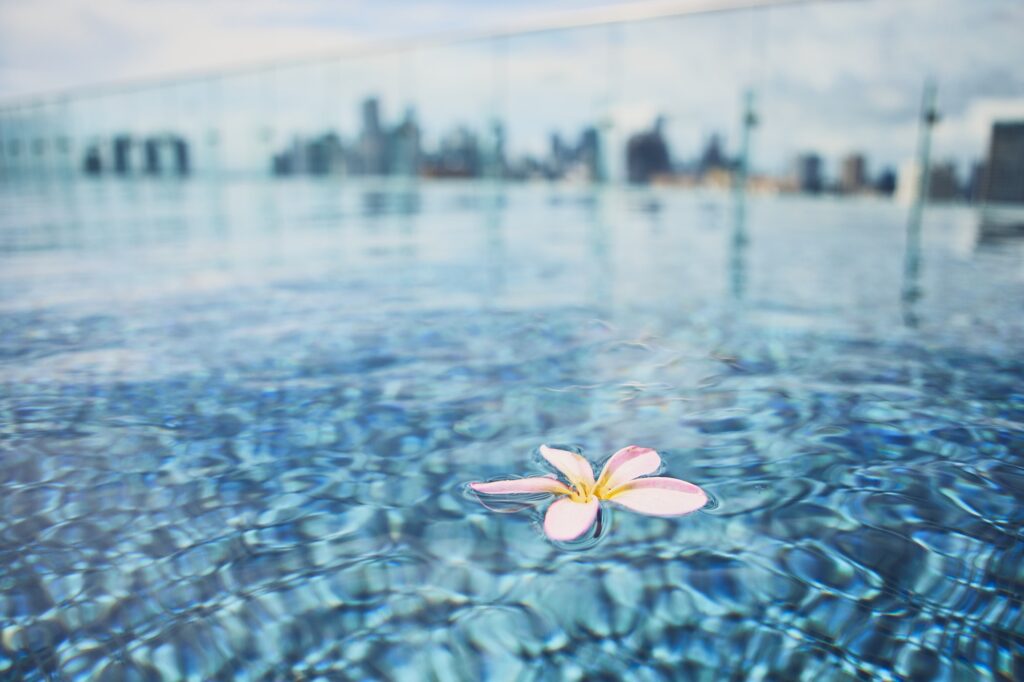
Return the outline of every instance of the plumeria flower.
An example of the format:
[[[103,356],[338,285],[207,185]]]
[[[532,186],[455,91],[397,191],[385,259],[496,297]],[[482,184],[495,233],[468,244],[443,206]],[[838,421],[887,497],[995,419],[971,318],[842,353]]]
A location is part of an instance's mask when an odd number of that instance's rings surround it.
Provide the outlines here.
[[[560,496],[546,511],[543,530],[550,539],[558,541],[573,540],[583,535],[594,525],[601,501],[613,502],[633,511],[653,516],[678,516],[698,510],[707,504],[707,495],[700,487],[679,479],[648,475],[657,471],[661,465],[661,458],[655,450],[637,446],[628,446],[615,453],[607,462],[596,481],[590,463],[580,454],[543,445],[539,448],[541,455],[568,479],[568,485],[552,475],[488,482],[469,483],[471,489],[479,493],[490,495],[552,493]]]

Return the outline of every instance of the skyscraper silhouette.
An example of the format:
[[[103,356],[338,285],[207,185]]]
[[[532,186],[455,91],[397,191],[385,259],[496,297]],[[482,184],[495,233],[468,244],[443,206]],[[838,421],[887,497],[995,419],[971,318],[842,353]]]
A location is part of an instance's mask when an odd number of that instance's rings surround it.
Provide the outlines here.
[[[997,122],[993,125],[981,194],[982,200],[990,202],[1001,202],[1024,203],[1024,120],[1011,122]]]

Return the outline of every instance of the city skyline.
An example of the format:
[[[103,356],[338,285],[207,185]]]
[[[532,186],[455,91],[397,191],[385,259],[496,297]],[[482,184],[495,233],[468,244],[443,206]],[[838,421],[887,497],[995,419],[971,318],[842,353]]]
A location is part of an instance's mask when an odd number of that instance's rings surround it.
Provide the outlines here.
[[[657,116],[650,127],[628,137],[621,148],[604,149],[608,141],[594,124],[583,128],[574,135],[552,129],[545,154],[507,153],[504,122],[495,121],[488,131],[462,124],[445,131],[435,131],[436,144],[424,144],[425,135],[414,107],[407,107],[399,117],[386,117],[381,99],[370,95],[359,104],[360,126],[357,130],[327,129],[317,133],[292,136],[285,144],[271,145],[265,170],[277,177],[308,175],[349,177],[401,175],[430,178],[501,178],[509,180],[563,180],[597,182],[608,180],[607,169],[621,156],[627,183],[726,188],[733,187],[742,161],[719,132],[709,134],[698,149],[674,150],[664,135],[664,117]],[[817,150],[796,150],[787,171],[775,174],[757,173],[746,178],[749,190],[757,192],[893,196],[909,202],[919,192],[920,172],[915,159],[906,160],[899,168],[875,163],[862,151],[852,151],[838,158],[827,158]],[[1024,177],[1019,166],[1024,129],[1023,120],[995,122],[989,137],[986,158],[975,160],[965,168],[948,159],[932,159],[926,190],[929,200],[984,200],[1024,202]],[[142,136],[120,133],[104,143],[96,142],[86,146],[80,168],[87,176],[184,175],[190,175],[192,151],[187,140],[174,132]],[[216,145],[207,146],[207,153],[216,153]]]
[[[483,128],[491,118],[501,118],[516,151],[536,155],[547,149],[552,121],[571,131],[596,122],[613,123],[621,137],[648,127],[656,114],[665,116],[665,137],[677,148],[696,148],[712,132],[736,139],[743,91],[757,91],[759,113],[767,124],[754,140],[752,170],[776,174],[791,165],[793,148],[818,149],[828,158],[860,150],[883,165],[897,166],[913,155],[917,103],[926,78],[937,82],[943,119],[934,134],[936,153],[962,166],[983,155],[992,121],[1024,116],[1024,74],[1008,65],[1024,62],[1024,50],[1015,27],[1024,24],[1024,7],[1012,0],[993,0],[983,5],[957,0],[942,5],[916,0],[887,3],[871,0],[857,3],[822,3],[600,27],[435,46],[299,67],[284,61],[266,71],[224,77],[218,115],[227,127],[247,126],[253,109],[271,106],[282,127],[311,128],[312,113],[327,106],[320,101],[381,88],[381,96],[402,108],[415,104],[425,130],[448,130],[461,122]],[[174,45],[176,26],[164,0],[154,3],[154,16],[165,18],[167,46],[140,40],[146,20],[122,0],[83,5],[76,0],[58,0],[84,16],[109,27],[110,63],[51,83],[63,85],[161,73],[201,66]],[[29,36],[54,27],[25,7],[0,5],[7,29],[0,29],[0,93],[10,95],[29,91],[16,83],[35,52]],[[312,0],[290,10],[276,4],[261,7],[253,24],[269,27],[271,19],[284,22],[283,45],[296,38],[293,54],[324,47],[323,35],[343,35],[340,25],[316,23],[324,8]],[[193,110],[188,80],[170,84],[170,94],[157,87],[138,90],[132,106],[143,113],[181,97],[190,100],[177,105],[182,112]],[[491,4],[473,14],[463,5],[451,2],[447,15],[459,27],[490,18],[499,24],[511,15]],[[215,10],[204,21],[221,26],[229,37],[256,28],[230,25],[229,13]],[[31,70],[37,89],[46,87],[38,69],[75,69],[79,60],[63,59]],[[260,57],[281,61],[287,51],[282,47]],[[59,47],[71,51],[89,36]],[[427,21],[419,27],[424,32],[441,27]],[[255,87],[272,90],[263,95],[249,93]],[[212,28],[199,40],[215,41]],[[369,30],[362,35],[368,40],[381,35]],[[125,59],[134,50],[147,58]],[[215,69],[219,62],[211,57],[205,67]],[[126,72],[136,62],[150,66]],[[344,117],[347,107],[333,106]]]

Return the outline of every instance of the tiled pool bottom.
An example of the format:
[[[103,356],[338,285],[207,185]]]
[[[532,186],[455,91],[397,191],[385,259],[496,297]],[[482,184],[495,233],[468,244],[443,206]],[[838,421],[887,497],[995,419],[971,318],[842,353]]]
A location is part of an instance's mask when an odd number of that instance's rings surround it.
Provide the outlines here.
[[[748,247],[736,253],[724,198],[463,186],[342,189],[317,184],[238,185],[224,187],[96,185],[3,196],[0,286],[0,680],[323,680],[1024,679],[1022,521],[1024,433],[1021,244],[979,240],[967,211],[934,211],[926,225],[920,302],[902,303],[902,211],[884,204],[767,200],[751,203]],[[658,447],[671,474],[701,484],[715,499],[709,510],[676,520],[612,512],[610,533],[585,552],[554,547],[537,527],[540,509],[494,514],[465,494],[466,481],[541,471],[532,450],[543,441],[578,444],[596,463],[627,442]]]

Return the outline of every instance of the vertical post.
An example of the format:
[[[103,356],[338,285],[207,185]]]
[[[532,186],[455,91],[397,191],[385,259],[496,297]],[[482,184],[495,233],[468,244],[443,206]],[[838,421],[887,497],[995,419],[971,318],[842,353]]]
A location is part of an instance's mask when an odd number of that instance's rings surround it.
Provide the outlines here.
[[[754,105],[755,98],[752,90],[747,90],[744,95],[741,123],[741,142],[732,184],[733,212],[733,225],[730,255],[730,287],[733,298],[738,300],[743,298],[746,283],[744,253],[748,243],[748,236],[746,228],[746,187],[748,178],[750,149],[752,129],[756,126],[758,121]]]
[[[916,326],[918,320],[913,308],[922,295],[920,284],[921,254],[921,235],[924,206],[928,199],[930,188],[930,152],[932,129],[938,120],[936,101],[937,88],[935,82],[930,79],[925,82],[920,112],[916,161],[919,173],[917,180],[916,193],[908,215],[907,234],[904,258],[904,278],[901,298],[904,308],[904,321],[909,326]]]
[[[491,72],[492,96],[489,113],[484,135],[485,143],[484,176],[498,184],[505,176],[505,120],[507,91],[508,35],[499,35],[492,39]]]
[[[622,160],[616,161],[615,154],[620,153],[614,119],[616,99],[620,85],[621,49],[622,36],[620,24],[609,24],[607,32],[607,40],[606,91],[601,119],[598,123],[598,143],[597,178],[599,182],[621,181],[620,165]]]
[[[273,155],[277,141],[277,133],[279,129],[283,130],[287,128],[278,115],[283,111],[287,111],[283,106],[279,106],[277,86],[278,80],[277,67],[272,65],[263,68],[257,77],[258,99],[262,106],[262,113],[266,117],[262,122],[258,120],[254,122],[260,161],[265,176],[270,174],[267,162]],[[287,144],[287,136],[280,139]],[[246,169],[250,174],[254,169]]]
[[[9,111],[7,108],[0,108],[0,179],[6,180],[11,176],[10,169],[8,142],[8,133],[11,123]]]
[[[54,133],[55,154],[58,158],[58,176],[65,183],[71,179],[71,143],[72,113],[71,102],[65,94],[56,99],[56,106],[58,110],[58,125]]]
[[[394,167],[389,170],[398,180],[403,188],[409,192],[410,186],[417,177],[417,162],[419,138],[415,114],[415,66],[416,60],[415,47],[411,50],[402,50],[398,55],[398,96],[403,117],[400,123],[391,155]]]
[[[223,128],[222,95],[222,77],[218,75],[212,75],[205,82],[205,113],[206,130],[204,138],[204,154],[207,158],[206,163],[206,169],[216,181],[221,181],[222,157],[225,140],[222,132]]]

